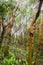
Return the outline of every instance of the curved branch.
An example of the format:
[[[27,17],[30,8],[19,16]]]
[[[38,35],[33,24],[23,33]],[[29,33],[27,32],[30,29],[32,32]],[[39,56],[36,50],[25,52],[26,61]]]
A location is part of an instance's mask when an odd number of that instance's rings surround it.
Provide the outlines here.
[[[15,16],[12,16],[9,23],[4,27],[7,28],[12,28],[13,24],[15,20]]]
[[[11,18],[9,23],[4,27],[7,28],[12,28],[13,24],[15,20],[15,18],[18,14],[16,16],[16,12],[18,8],[17,6],[15,12]]]
[[[40,14],[41,8],[43,1],[43,0],[39,0],[39,5],[38,10],[35,16],[33,22],[32,20],[32,25],[33,25],[39,16]]]

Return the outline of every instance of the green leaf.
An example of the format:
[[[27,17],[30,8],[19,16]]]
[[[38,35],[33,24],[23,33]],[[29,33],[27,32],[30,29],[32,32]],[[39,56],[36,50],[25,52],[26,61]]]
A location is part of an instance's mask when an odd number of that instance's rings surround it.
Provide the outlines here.
[[[19,63],[21,63],[21,61],[23,60],[19,59]]]
[[[17,59],[16,61],[17,65],[19,63]]]

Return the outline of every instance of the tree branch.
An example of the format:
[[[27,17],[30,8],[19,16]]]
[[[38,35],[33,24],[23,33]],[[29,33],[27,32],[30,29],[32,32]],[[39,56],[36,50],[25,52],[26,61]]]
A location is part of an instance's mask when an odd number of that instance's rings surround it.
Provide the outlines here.
[[[12,16],[9,23],[4,27],[7,28],[12,28],[13,24],[15,20],[15,16]]]
[[[38,10],[35,16],[33,22],[32,20],[32,25],[33,25],[39,16],[40,14],[41,8],[43,1],[43,0],[39,0],[39,5]]]
[[[16,16],[16,12],[18,8],[17,6],[15,12],[11,18],[9,23],[4,27],[7,28],[12,28],[13,24],[15,20],[15,18],[18,14]]]

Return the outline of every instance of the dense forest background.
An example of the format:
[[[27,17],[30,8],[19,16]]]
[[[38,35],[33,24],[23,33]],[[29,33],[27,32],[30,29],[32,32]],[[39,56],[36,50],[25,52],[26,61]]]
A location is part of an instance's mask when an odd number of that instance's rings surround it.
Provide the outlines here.
[[[0,0],[0,65],[28,65],[29,61],[28,58],[29,60],[29,46],[30,42],[29,41],[30,37],[29,36],[30,26],[35,16],[38,9],[39,4],[39,0]],[[39,32],[39,25],[41,21],[41,19],[43,16],[43,5],[42,3],[40,14],[36,21],[36,25],[35,36],[34,46],[33,55],[32,65],[36,65],[35,64],[36,53],[38,45],[39,41],[38,43],[39,37],[38,38]],[[43,65],[43,43],[41,47],[41,52],[39,64],[42,65]]]

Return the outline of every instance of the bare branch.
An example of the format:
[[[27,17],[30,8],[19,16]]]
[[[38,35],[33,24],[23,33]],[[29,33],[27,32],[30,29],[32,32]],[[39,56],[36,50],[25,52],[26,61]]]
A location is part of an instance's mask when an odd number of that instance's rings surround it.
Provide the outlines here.
[[[39,5],[37,13],[36,12],[33,22],[32,20],[32,25],[33,25],[39,16],[40,14],[41,8],[43,1],[43,0],[39,0]]]

